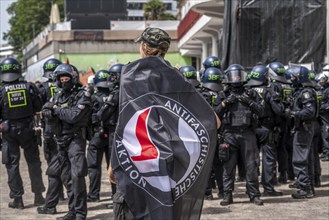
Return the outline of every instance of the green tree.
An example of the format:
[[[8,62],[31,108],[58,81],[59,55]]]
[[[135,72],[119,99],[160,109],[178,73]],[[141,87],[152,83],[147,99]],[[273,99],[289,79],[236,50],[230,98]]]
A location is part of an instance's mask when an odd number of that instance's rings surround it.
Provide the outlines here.
[[[48,25],[49,21],[51,6],[53,1],[47,0],[18,0],[11,4],[7,10],[11,17],[9,20],[10,28],[8,32],[4,33],[4,40],[7,40],[9,44],[14,47],[14,51],[21,59],[23,48],[27,46],[35,36],[36,36]],[[63,10],[64,0],[54,0],[53,2],[58,4],[59,8],[61,12],[61,17],[63,17]]]
[[[158,16],[158,20],[176,20],[176,17],[170,13],[163,13]]]
[[[163,2],[159,0],[149,0],[148,3],[145,4],[143,10],[144,8],[144,16],[146,19],[147,20],[176,20],[175,16],[171,15],[173,14],[167,13],[165,11],[165,6]]]

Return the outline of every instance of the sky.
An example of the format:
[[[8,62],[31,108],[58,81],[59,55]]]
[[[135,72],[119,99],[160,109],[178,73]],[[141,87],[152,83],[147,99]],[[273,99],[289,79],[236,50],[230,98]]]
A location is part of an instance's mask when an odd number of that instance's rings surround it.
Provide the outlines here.
[[[11,3],[15,2],[15,0],[0,0],[0,45],[5,43],[7,42],[2,39],[3,37],[3,32],[4,32],[8,31],[10,27],[8,23],[8,21],[10,17],[7,12],[6,10]]]

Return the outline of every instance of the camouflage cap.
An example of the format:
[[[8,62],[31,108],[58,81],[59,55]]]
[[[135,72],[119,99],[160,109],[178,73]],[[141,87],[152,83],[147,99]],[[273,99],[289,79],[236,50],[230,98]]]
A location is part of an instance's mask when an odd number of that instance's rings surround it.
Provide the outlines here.
[[[169,47],[171,39],[169,35],[163,30],[159,28],[147,27],[144,31],[139,37],[135,39],[135,42],[140,42],[142,41],[146,43],[150,46],[156,48],[163,43],[167,43]]]

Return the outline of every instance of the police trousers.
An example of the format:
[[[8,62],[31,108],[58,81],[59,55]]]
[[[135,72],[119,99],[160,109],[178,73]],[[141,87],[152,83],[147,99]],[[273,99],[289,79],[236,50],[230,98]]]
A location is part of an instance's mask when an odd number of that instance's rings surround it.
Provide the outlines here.
[[[33,128],[31,122],[14,122],[10,124],[9,131],[3,132],[2,135],[3,140],[2,147],[2,163],[6,166],[8,177],[8,183],[10,190],[10,198],[16,198],[21,197],[24,193],[23,182],[19,171],[20,157],[20,147],[22,147],[24,151],[24,156],[27,163],[29,175],[31,183],[32,192],[36,194],[40,194],[45,191],[45,189],[42,178],[41,164],[39,150]]]
[[[311,180],[309,174],[309,161],[311,150],[312,141],[314,133],[313,123],[308,123],[310,124],[305,124],[305,126],[303,126],[295,132],[293,142],[293,156],[292,161],[293,163],[294,173],[297,178],[298,183],[301,189],[305,190],[306,191],[311,190]]]
[[[260,196],[258,176],[259,158],[259,151],[257,147],[256,138],[255,134],[252,130],[248,129],[243,130],[239,129],[235,131],[233,130],[228,130],[224,131],[224,142],[229,144],[230,153],[229,160],[224,163],[223,168],[223,181],[224,193],[228,193],[233,191],[234,187],[235,175],[235,167],[237,163],[238,154],[241,152],[242,160],[245,168],[246,174],[246,187],[250,198],[258,197]]]
[[[87,151],[87,156],[88,174],[90,182],[89,189],[88,197],[91,198],[95,199],[99,199],[100,197],[101,179],[102,169],[101,165],[102,165],[103,156],[105,153],[106,166],[107,164],[106,170],[109,166],[111,154],[111,148],[109,145],[109,139],[113,140],[113,132],[108,135],[108,138],[100,137],[97,132],[90,142]]]
[[[87,166],[85,154],[86,146],[86,140],[82,137],[76,135],[73,137],[63,137],[57,138],[58,151],[58,155],[54,157],[48,167],[47,172],[48,177],[49,181],[52,185],[52,191],[47,191],[46,200],[46,207],[54,207],[58,202],[57,198],[54,202],[52,199],[52,193],[59,190],[61,184],[63,183],[67,190],[69,211],[76,214],[78,216],[85,218],[87,214],[87,198],[85,178],[87,174]]]
[[[53,164],[52,160],[57,161],[58,159],[58,155],[57,144],[54,135],[45,129],[43,135],[44,140],[43,145],[44,143],[44,154],[48,165],[49,167],[52,162]],[[53,180],[51,176],[50,175],[50,179],[48,175],[48,183],[47,194],[49,194],[48,199],[48,201],[46,198],[46,207],[51,208],[55,207],[58,203],[59,199],[59,195],[60,196],[64,197],[63,192],[63,185],[61,179],[57,180],[61,183],[57,187],[57,182]]]
[[[263,126],[261,127],[256,129],[257,140],[259,145],[260,145],[262,152],[262,184],[264,188],[265,191],[269,192],[273,192],[274,190],[274,181],[276,173],[277,150],[277,147],[275,139],[277,139],[275,133],[270,129]]]

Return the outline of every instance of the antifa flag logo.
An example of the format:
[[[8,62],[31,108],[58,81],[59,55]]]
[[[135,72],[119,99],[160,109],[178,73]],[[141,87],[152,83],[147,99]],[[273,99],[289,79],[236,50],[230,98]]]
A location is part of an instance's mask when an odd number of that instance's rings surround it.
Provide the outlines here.
[[[205,128],[196,117],[177,101],[158,94],[149,93],[130,102],[123,108],[120,114],[122,124],[118,126],[115,139],[115,151],[119,164],[132,181],[162,205],[172,206],[173,202],[186,193],[193,185],[200,173],[208,156],[209,136]]]

